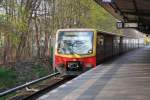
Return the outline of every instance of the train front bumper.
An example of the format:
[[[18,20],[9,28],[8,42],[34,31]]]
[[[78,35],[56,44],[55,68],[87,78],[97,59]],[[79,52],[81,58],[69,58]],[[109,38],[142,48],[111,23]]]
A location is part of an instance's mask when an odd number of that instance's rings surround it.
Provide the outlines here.
[[[56,69],[63,75],[79,75],[88,70],[94,67],[93,66],[92,64],[86,64],[86,66],[83,62],[79,61],[69,61],[65,64],[61,64],[57,65]]]

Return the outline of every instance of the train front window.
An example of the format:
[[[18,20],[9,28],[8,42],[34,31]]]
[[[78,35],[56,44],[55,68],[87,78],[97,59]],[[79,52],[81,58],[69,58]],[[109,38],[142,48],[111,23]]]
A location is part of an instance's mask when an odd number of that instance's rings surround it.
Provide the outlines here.
[[[94,47],[92,47],[93,41],[93,32],[88,31],[84,32],[73,31],[69,32],[68,31],[64,32],[60,32],[58,35],[57,48],[59,54],[76,54],[83,55],[92,54],[93,52],[92,48]]]

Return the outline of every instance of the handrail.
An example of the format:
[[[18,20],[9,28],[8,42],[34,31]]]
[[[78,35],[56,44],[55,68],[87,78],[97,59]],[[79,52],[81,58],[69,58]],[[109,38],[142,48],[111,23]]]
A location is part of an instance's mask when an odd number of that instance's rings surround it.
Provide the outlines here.
[[[54,73],[41,78],[34,80],[30,82],[28,82],[24,84],[11,89],[5,91],[0,93],[0,97],[4,96],[8,94],[16,91],[26,87],[33,84],[37,83],[37,82],[45,80],[49,78],[60,74],[59,72],[55,73]]]

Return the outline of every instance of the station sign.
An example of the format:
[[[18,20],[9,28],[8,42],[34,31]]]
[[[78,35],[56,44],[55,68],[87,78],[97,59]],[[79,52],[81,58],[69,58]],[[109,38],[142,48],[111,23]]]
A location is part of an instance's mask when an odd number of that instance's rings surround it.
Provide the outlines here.
[[[137,29],[142,32],[148,34],[149,33],[150,35],[150,25],[144,25],[139,23],[135,23],[123,22],[119,21],[116,23],[116,27],[119,29],[128,28],[132,28]]]
[[[120,29],[124,27],[124,23],[120,21],[119,20],[116,24],[116,26],[119,30]]]
[[[122,22],[120,21],[116,23],[116,27],[119,28],[138,28],[138,23],[132,23]]]
[[[137,28],[138,27],[138,23],[124,23],[124,27],[127,28]]]

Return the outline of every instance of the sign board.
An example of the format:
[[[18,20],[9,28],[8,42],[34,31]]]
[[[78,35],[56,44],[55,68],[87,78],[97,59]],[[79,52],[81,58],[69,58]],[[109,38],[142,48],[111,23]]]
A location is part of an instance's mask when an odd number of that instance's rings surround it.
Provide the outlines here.
[[[119,21],[119,22],[116,23],[116,27],[120,29],[123,28],[124,28],[124,23]]]
[[[138,23],[124,23],[124,27],[127,28],[137,28],[138,27]]]
[[[119,23],[118,21],[116,25],[117,27],[118,28],[138,28],[138,23],[129,23],[119,21]]]

